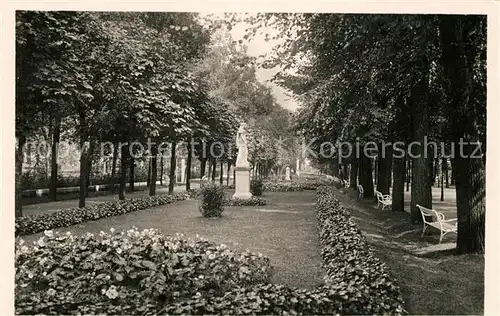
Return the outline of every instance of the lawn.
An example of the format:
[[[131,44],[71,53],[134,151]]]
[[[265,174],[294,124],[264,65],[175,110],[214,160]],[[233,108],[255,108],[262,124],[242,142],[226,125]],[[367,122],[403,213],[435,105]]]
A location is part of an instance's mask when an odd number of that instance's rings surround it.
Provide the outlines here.
[[[412,314],[483,314],[484,304],[484,255],[454,255],[453,250],[434,252],[423,255],[417,255],[414,251],[438,244],[439,234],[436,230],[430,230],[422,239],[420,235],[422,230],[422,225],[411,225],[408,213],[398,213],[390,211],[383,211],[376,209],[376,203],[368,200],[358,201],[352,189],[343,189],[344,194],[337,194],[340,201],[351,210],[351,214],[359,227],[364,233],[378,257],[388,264],[391,272],[399,282],[408,312]],[[450,234],[443,239],[443,248],[456,240],[456,235]]]
[[[114,228],[120,231],[129,229],[134,226],[140,229],[156,228],[167,234],[173,235],[180,233],[188,237],[200,236],[212,241],[225,244],[233,249],[241,251],[248,249],[252,251],[259,252],[269,257],[274,270],[272,282],[293,287],[307,288],[311,289],[321,284],[325,273],[322,266],[318,236],[316,214],[314,208],[315,194],[312,190],[304,192],[280,192],[266,193],[263,197],[271,203],[266,206],[238,207],[227,207],[221,218],[203,218],[198,210],[198,200],[188,200],[174,203],[167,205],[90,222],[66,228],[60,228],[55,230],[62,232],[70,231],[75,234],[83,234],[87,232],[92,232],[96,233]],[[27,241],[36,241],[43,233],[22,237]]]

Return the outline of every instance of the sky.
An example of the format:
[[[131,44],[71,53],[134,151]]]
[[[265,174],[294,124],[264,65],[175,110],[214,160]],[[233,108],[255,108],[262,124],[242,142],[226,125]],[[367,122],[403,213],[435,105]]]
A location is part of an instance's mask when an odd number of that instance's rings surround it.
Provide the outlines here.
[[[258,67],[256,70],[256,76],[259,81],[270,86],[277,101],[281,106],[289,110],[294,111],[298,108],[298,104],[290,95],[292,93],[275,84],[270,81],[274,74],[278,72],[278,68],[269,69],[265,69]],[[279,40],[270,40],[266,42],[264,34],[268,33],[272,36],[276,34],[278,30],[269,27],[260,29],[265,33],[262,34],[257,33],[250,42],[245,40],[243,44],[248,47],[247,54],[250,56],[257,57],[260,55],[271,53],[273,46],[279,44]],[[245,29],[250,25],[242,22],[235,24],[230,32],[233,39],[237,41],[244,38],[245,33]],[[208,15],[213,15],[218,18],[223,18],[223,15],[213,14],[205,14]],[[199,15],[205,16],[204,12]]]
[[[269,69],[265,69],[258,67],[256,73],[257,78],[260,82],[268,84],[272,89],[278,103],[285,108],[294,111],[298,108],[298,104],[293,98],[289,96],[290,92],[275,84],[269,81],[278,70],[277,68]],[[258,57],[260,55],[271,53],[273,46],[279,43],[277,40],[273,40],[265,41],[265,36],[260,34],[258,32],[252,41],[243,43],[248,47],[247,54],[254,57]],[[230,33],[234,40],[242,39],[245,34],[245,30],[249,25],[245,23],[238,23],[231,29]],[[276,33],[276,29],[269,28],[262,28],[261,30],[268,33],[272,36]]]

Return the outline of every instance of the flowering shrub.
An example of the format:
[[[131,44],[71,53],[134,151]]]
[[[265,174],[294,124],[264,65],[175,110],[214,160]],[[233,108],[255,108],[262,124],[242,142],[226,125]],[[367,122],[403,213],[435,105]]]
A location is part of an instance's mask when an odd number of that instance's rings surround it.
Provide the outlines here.
[[[76,313],[91,314],[103,313],[108,314],[156,314],[165,306],[173,306],[174,302],[180,302],[195,296],[220,296],[236,287],[249,287],[255,284],[265,282],[269,279],[271,270],[268,258],[251,252],[235,253],[223,245],[216,245],[202,239],[188,240],[179,235],[175,237],[167,237],[152,229],[141,231],[135,229],[120,233],[114,232],[112,228],[110,233],[102,232],[98,235],[88,234],[78,237],[68,234],[62,235],[48,231],[32,246],[25,245],[22,240],[16,243],[15,260],[16,267],[15,284],[15,296],[16,314],[72,314]]]
[[[260,196],[262,195],[263,187],[263,183],[261,179],[252,179],[250,183],[250,191],[253,196]]]
[[[169,204],[173,202],[189,199],[189,194],[185,192],[181,192],[170,195],[163,195],[148,197],[131,199],[122,201],[112,201],[95,205],[92,205],[81,208],[73,208],[61,210],[51,213],[44,213],[22,217],[15,220],[15,236],[34,234],[46,230],[62,227],[66,227],[82,223],[87,221],[124,214],[149,208],[155,206]]]
[[[220,217],[224,209],[224,203],[225,197],[224,192],[224,188],[212,182],[204,182],[201,186],[201,201],[199,209],[204,217]]]

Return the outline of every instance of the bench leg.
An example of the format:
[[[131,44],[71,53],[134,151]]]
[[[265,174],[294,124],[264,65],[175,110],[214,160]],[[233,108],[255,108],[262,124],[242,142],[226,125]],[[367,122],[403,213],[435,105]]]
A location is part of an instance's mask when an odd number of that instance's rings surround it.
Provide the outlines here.
[[[421,237],[423,237],[425,233],[427,226],[424,222],[424,226]]]
[[[442,230],[440,234],[439,244],[441,244],[443,238],[445,234],[443,234]]]

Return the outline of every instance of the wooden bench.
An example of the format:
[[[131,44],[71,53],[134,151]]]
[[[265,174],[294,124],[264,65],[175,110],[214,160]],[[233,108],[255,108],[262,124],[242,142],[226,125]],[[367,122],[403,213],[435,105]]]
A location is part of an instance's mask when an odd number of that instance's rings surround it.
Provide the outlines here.
[[[450,219],[446,220],[444,216],[441,212],[437,212],[436,210],[426,208],[417,204],[416,206],[418,207],[421,213],[424,225],[422,235],[423,238],[425,231],[428,226],[432,226],[440,231],[440,235],[439,242],[440,243],[445,235],[449,233],[457,233],[457,219]],[[431,216],[432,221],[426,220]]]
[[[382,207],[382,211],[383,210],[387,207],[391,207],[392,205],[392,197],[389,195],[384,195],[380,192],[375,190],[375,194],[378,202],[377,207]]]
[[[358,192],[358,196],[359,198],[363,198],[364,192],[364,190],[362,186],[361,185],[357,185]]]

